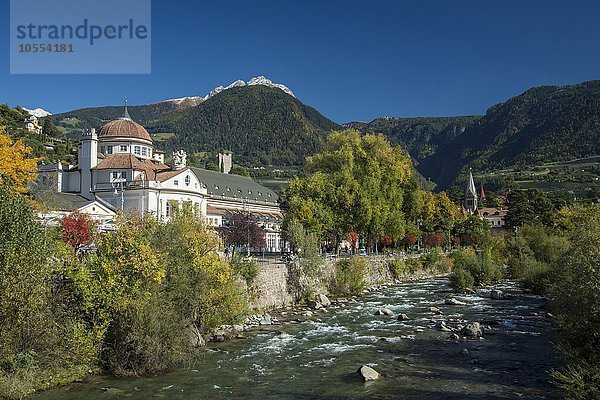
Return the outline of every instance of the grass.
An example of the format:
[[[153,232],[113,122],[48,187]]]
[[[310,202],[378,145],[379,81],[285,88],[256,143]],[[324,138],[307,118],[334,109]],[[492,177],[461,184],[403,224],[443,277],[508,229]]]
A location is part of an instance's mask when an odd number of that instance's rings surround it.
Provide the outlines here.
[[[174,133],[170,133],[164,132],[166,133],[160,133],[152,134],[152,136],[153,140],[158,141],[164,141],[172,138],[176,136],[176,134]]]

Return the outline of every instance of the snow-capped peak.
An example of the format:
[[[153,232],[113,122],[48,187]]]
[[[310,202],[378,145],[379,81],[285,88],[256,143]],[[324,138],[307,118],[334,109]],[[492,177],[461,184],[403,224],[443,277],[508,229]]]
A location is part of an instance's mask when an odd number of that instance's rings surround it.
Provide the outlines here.
[[[37,118],[42,118],[53,114],[41,108],[32,109],[28,109],[24,107],[21,108],[26,111],[31,115],[36,117]]]
[[[249,81],[247,83],[242,80],[237,80],[225,87],[219,86],[210,91],[207,95],[203,97],[203,100],[206,100],[223,91],[235,87],[247,86],[260,85],[278,88],[291,96],[295,97],[294,93],[287,87],[285,85],[281,84],[274,83],[269,79],[263,76],[259,76],[253,78]]]
[[[294,97],[295,97],[294,93],[287,87],[286,86],[282,84],[274,83],[269,79],[263,76],[259,76],[251,79],[247,84],[248,86],[257,85],[263,85],[265,86],[278,88],[285,92],[286,93]]]
[[[237,80],[225,87],[223,86],[217,86],[206,95],[204,97],[196,96],[178,98],[166,100],[163,102],[171,102],[183,107],[195,106],[221,92],[232,88],[237,87],[260,85],[271,87],[278,88],[291,96],[295,97],[294,93],[289,88],[282,84],[274,83],[269,79],[263,76],[257,76],[246,82],[242,80]]]
[[[186,105],[197,105],[203,100],[202,97],[198,96],[188,96],[190,97],[185,97],[166,100],[163,102],[169,102],[173,103],[177,105],[182,105],[182,103]]]

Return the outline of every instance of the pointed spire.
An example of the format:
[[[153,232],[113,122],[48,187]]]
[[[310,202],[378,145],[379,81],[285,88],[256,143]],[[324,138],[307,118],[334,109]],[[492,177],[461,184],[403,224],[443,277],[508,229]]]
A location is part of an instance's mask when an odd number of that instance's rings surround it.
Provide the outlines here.
[[[469,170],[469,181],[466,190],[466,195],[467,197],[472,196],[477,196],[477,192],[472,173],[472,169],[470,167]]]
[[[122,117],[118,119],[127,120],[131,120],[131,118],[128,112],[127,104],[128,102],[127,98],[125,98],[124,103],[124,113],[123,117]]]
[[[485,200],[486,199],[483,183],[482,183],[480,187],[480,198],[481,200]]]

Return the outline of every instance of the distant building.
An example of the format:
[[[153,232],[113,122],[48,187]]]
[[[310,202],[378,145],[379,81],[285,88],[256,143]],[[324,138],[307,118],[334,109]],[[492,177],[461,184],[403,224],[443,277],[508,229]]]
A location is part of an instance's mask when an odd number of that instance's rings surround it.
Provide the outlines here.
[[[171,166],[164,164],[164,153],[156,149],[150,136],[144,127],[130,119],[126,107],[124,117],[109,122],[102,126],[98,135],[94,128],[82,136],[77,165],[43,165],[39,167],[40,182],[59,193],[70,203],[58,211],[80,210],[99,219],[120,209],[132,209],[142,213],[149,213],[162,220],[169,219],[174,207],[181,207],[183,202],[190,202],[206,218],[207,224],[217,227],[225,225],[229,216],[237,212],[253,214],[266,231],[267,252],[280,252],[284,244],[279,233],[283,216],[276,193],[246,177],[186,166],[186,154],[182,151],[173,153],[173,162]],[[229,172],[231,165],[231,154],[223,159],[224,171]],[[93,213],[96,209],[105,214],[97,216]]]
[[[498,208],[494,207],[479,207],[479,200],[484,201],[486,197],[483,185],[482,183],[480,187],[480,197],[478,197],[471,169],[469,172],[469,178],[465,193],[465,201],[464,206],[465,212],[469,215],[477,215],[481,218],[489,222],[493,232],[495,232],[505,227],[505,218],[507,213],[507,209],[502,207]]]
[[[25,120],[24,122],[25,130],[32,133],[41,134],[42,132],[42,128],[39,124],[38,118],[32,115],[29,115]]]
[[[218,157],[219,171],[225,174],[229,174],[231,172],[232,166],[232,154],[230,153],[219,153]]]
[[[492,207],[486,208],[482,208],[478,210],[479,216],[489,222],[491,227],[493,231],[505,228],[505,218],[507,213],[507,209]]]

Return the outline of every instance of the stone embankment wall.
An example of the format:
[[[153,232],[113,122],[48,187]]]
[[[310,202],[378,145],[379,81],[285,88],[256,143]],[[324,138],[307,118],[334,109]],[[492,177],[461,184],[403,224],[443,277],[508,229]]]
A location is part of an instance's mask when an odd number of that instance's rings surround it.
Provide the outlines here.
[[[295,304],[297,300],[295,284],[292,276],[293,272],[293,265],[289,266],[283,263],[274,263],[272,264],[260,264],[258,275],[249,291],[253,309],[264,311],[284,307]],[[368,257],[369,271],[366,278],[366,282],[369,287],[373,287],[392,283],[396,280],[389,267],[390,263],[394,258],[381,256],[379,257]],[[335,259],[326,260],[322,268],[323,272],[320,279],[312,284],[314,292],[328,294],[329,283],[335,277]],[[422,275],[405,276],[403,280],[410,280],[423,277]]]

